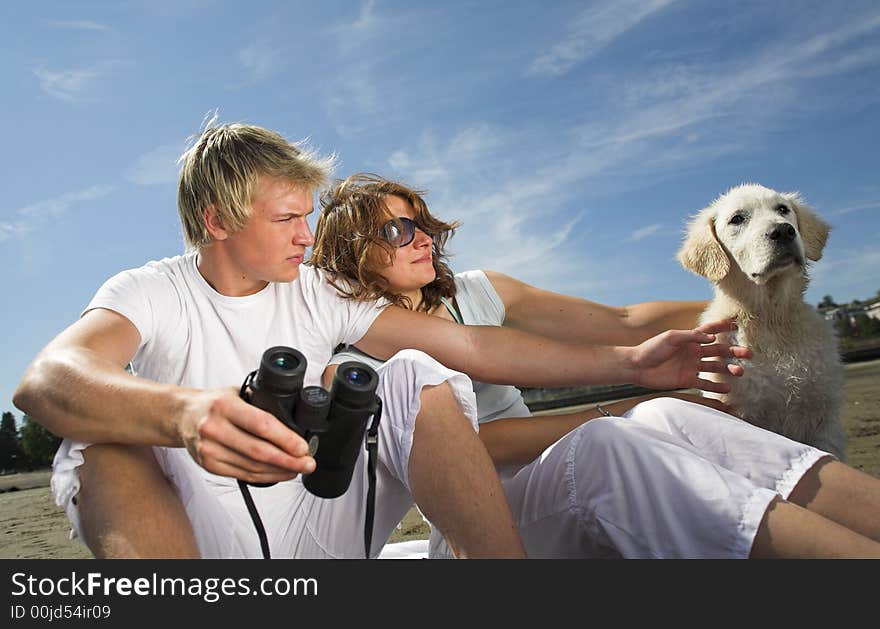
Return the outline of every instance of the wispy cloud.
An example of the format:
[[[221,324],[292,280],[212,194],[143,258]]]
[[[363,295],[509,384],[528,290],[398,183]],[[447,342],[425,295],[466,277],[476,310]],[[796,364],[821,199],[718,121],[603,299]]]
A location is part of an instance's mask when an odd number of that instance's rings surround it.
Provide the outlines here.
[[[842,215],[870,209],[880,209],[880,201],[875,201],[867,203],[839,208],[833,211],[832,214],[838,215]]]
[[[527,74],[532,75],[558,76],[566,73],[574,67],[591,57],[646,18],[676,1],[674,0],[609,0],[597,6],[592,6],[581,13],[573,22],[559,42],[535,58],[528,67]]]
[[[428,200],[434,213],[448,220],[461,220],[466,227],[455,239],[453,250],[462,252],[455,259],[467,268],[475,266],[474,260],[491,261],[491,268],[534,282],[542,275],[563,274],[566,264],[563,253],[587,213],[585,209],[563,216],[556,212],[561,188],[555,187],[558,180],[552,172],[510,170],[510,154],[518,144],[515,131],[506,133],[489,125],[479,124],[464,129],[444,141],[426,131],[415,147],[393,151],[387,162],[398,178],[430,191]]]
[[[86,20],[68,20],[64,21],[55,21],[51,23],[54,27],[58,28],[76,30],[94,31],[107,32],[111,30],[108,26],[94,21]]]
[[[10,221],[0,222],[0,240],[2,240],[34,230],[49,220],[65,213],[73,206],[102,199],[110,195],[114,191],[115,187],[111,185],[96,185],[84,189],[63,194],[52,198],[39,201],[13,211],[18,217]]]
[[[414,143],[397,147],[389,153],[388,164],[396,176],[432,191],[428,201],[440,217],[463,220],[465,226],[453,242],[456,269],[490,264],[497,269],[556,290],[574,285],[597,286],[622,272],[608,240],[636,242],[668,235],[660,218],[670,211],[656,198],[641,216],[645,227],[631,232],[618,225],[597,233],[595,222],[584,228],[583,216],[607,220],[598,210],[605,205],[605,195],[638,188],[763,143],[767,126],[784,123],[786,113],[802,105],[815,77],[841,69],[851,72],[873,61],[864,36],[880,27],[879,19],[852,16],[851,21],[811,37],[800,34],[783,36],[752,54],[730,60],[652,67],[647,77],[640,71],[618,78],[634,86],[622,102],[617,89],[611,93],[605,110],[594,92],[592,122],[556,131],[550,144],[543,133],[531,134],[528,123],[517,129],[472,124],[445,141],[439,132],[424,131]],[[682,222],[696,208],[680,208]],[[827,101],[811,101],[810,108],[828,107]],[[736,116],[736,133],[730,133],[729,120]],[[570,272],[572,259],[578,260],[576,273]],[[628,270],[632,281],[645,283]]]
[[[158,147],[138,157],[135,162],[125,173],[125,178],[129,181],[141,185],[150,185],[172,183],[178,179],[179,168],[176,162],[183,150],[178,144],[167,144]]]
[[[126,64],[121,61],[104,61],[88,67],[75,69],[57,71],[41,66],[33,70],[33,74],[37,77],[44,92],[55,98],[71,103],[92,101],[96,96],[95,91],[103,80],[120,70]]]
[[[376,42],[380,33],[391,28],[392,23],[400,23],[401,15],[390,16],[378,15],[375,0],[367,0],[361,4],[355,17],[347,17],[326,29],[327,36],[337,44],[339,71],[323,85],[328,114],[337,132],[344,137],[353,137],[374,123],[372,119],[379,110],[383,81],[387,79],[377,69],[386,50],[379,54]],[[386,47],[391,44],[386,41],[377,45]]]
[[[818,302],[822,295],[831,294],[838,300],[863,299],[876,295],[878,288],[878,279],[877,270],[880,266],[880,251],[875,248],[865,248],[854,251],[846,251],[840,254],[832,253],[826,256],[814,266],[811,272],[812,278],[807,297],[811,302]]]
[[[603,120],[602,125],[594,124],[581,126],[578,131],[583,147],[595,149],[614,144],[628,144],[670,135],[704,122],[722,119],[733,112],[738,112],[740,120],[750,120],[754,124],[784,110],[785,99],[791,101],[797,98],[797,91],[793,87],[798,79],[837,74],[844,66],[848,71],[880,61],[871,48],[867,51],[840,53],[839,48],[864,35],[880,28],[880,15],[856,20],[822,34],[781,42],[732,67],[713,65],[688,67],[683,73],[665,68],[660,80],[650,78],[628,92],[633,101],[616,118]],[[753,97],[760,88],[779,88],[772,94],[776,100],[773,108],[767,108],[764,101]],[[834,57],[833,51],[839,52],[838,61],[825,61],[829,56]],[[675,80],[666,81],[671,73]]]
[[[655,234],[662,228],[662,224],[651,224],[633,231],[630,235],[627,240],[632,242],[636,242]]]
[[[357,19],[353,22],[343,25],[342,28],[349,31],[364,31],[369,30],[376,26],[378,20],[375,11],[375,0],[367,0],[362,5],[359,13]]]
[[[380,19],[375,10],[375,0],[366,0],[360,7],[359,11],[355,19],[351,21],[343,21],[331,27],[330,31],[334,33],[338,36],[341,45],[346,46],[350,39],[356,37],[365,35],[375,30],[380,23]]]
[[[248,46],[238,52],[238,60],[241,65],[249,75],[252,80],[256,81],[265,79],[271,76],[277,72],[282,56],[281,50],[262,43],[257,43]]]
[[[464,169],[469,170],[477,167],[507,141],[498,131],[485,124],[477,124],[463,129],[444,142],[439,140],[431,132],[425,132],[421,135],[418,145],[412,149],[400,149],[393,152],[388,160],[389,166],[397,172],[406,173],[416,185],[432,188],[439,188],[450,184],[452,176]]]

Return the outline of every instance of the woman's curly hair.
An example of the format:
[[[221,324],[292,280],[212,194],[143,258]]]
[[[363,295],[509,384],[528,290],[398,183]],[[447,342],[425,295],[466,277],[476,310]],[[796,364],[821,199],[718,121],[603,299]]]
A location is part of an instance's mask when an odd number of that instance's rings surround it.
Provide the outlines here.
[[[396,195],[410,203],[416,212],[415,220],[433,239],[433,264],[436,274],[435,280],[421,289],[422,301],[417,309],[427,312],[439,305],[441,297],[452,298],[456,294],[453,273],[445,262],[446,256],[444,247],[448,238],[458,226],[458,222],[446,223],[431,215],[422,197],[423,192],[373,174],[358,173],[338,182],[320,197],[321,210],[315,233],[315,244],[308,264],[325,271],[331,284],[342,294],[348,298],[359,300],[373,300],[382,297],[397,306],[414,309],[410,298],[392,293],[380,272],[392,264],[395,247],[382,238],[382,226],[391,218],[385,202],[386,195]]]

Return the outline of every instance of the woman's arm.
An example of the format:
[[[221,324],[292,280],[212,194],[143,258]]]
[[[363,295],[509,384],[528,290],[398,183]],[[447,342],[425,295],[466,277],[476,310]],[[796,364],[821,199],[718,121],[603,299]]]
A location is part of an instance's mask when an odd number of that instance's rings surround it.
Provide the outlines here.
[[[389,305],[376,319],[367,332],[356,344],[359,349],[383,361],[403,348],[420,349],[445,365],[484,382],[530,386],[557,386],[630,383],[662,390],[695,388],[724,394],[731,389],[728,383],[710,381],[698,375],[703,372],[728,373],[735,376],[743,375],[743,366],[726,363],[727,358],[751,358],[750,350],[716,341],[715,334],[733,329],[734,323],[727,321],[706,323],[696,329],[666,331],[634,347],[594,345],[564,341],[528,333],[507,327],[460,325],[429,315]]]
[[[690,329],[696,327],[700,316],[707,306],[707,301],[655,301],[620,307],[609,306],[536,288],[506,275],[492,271],[484,271],[505,306],[506,313],[504,325],[510,327],[560,340],[578,343],[626,346],[637,345],[647,339],[669,329]]]
[[[481,424],[479,435],[496,466],[526,464],[538,457],[551,445],[582,424],[603,415],[595,407],[572,413],[526,417],[504,418]],[[659,397],[673,397],[697,403],[731,413],[731,408],[717,400],[686,393],[668,392],[642,396],[607,404],[601,403],[602,407],[613,416],[621,416],[639,403]]]

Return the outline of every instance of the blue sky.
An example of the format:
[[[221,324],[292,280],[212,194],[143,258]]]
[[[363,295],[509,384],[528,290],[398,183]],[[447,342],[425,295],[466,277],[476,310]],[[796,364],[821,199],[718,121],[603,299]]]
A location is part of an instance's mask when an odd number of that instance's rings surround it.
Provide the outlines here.
[[[872,297],[880,287],[880,3],[869,2],[735,2],[601,0],[596,2],[392,1],[253,2],[132,0],[111,2],[5,2],[0,9],[3,90],[0,102],[6,149],[0,156],[4,195],[0,207],[0,284],[2,288],[0,410],[13,410],[11,394],[28,362],[54,335],[73,321],[101,283],[116,271],[183,251],[175,204],[176,158],[209,110],[218,109],[221,120],[257,123],[339,155],[339,175],[365,170],[398,178],[429,191],[427,199],[436,215],[464,223],[451,243],[454,269],[492,268],[539,286],[615,305],[654,299],[701,299],[712,294],[706,282],[682,269],[674,259],[687,218],[731,186],[751,180],[781,190],[798,190],[834,228],[823,260],[815,265],[807,299],[815,304],[827,293],[839,301]]]

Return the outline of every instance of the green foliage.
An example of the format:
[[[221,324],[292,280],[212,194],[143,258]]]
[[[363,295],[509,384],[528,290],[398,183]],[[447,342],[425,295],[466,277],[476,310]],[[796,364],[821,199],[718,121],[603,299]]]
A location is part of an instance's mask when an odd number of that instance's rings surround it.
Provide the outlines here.
[[[21,468],[23,457],[19,445],[19,438],[14,415],[10,412],[4,412],[0,424],[0,470],[9,470]]]
[[[820,303],[818,304],[819,308],[830,308],[838,306],[834,301],[831,295],[825,295]]]
[[[827,309],[833,307],[841,308],[836,314],[833,324],[841,348],[845,350],[857,349],[876,345],[880,339],[880,319],[867,315],[866,310],[875,308],[877,303],[880,303],[880,291],[877,291],[879,297],[865,300],[853,299],[849,304],[837,304],[830,295],[825,295],[819,305],[819,309]]]
[[[21,449],[28,459],[31,465],[38,466],[45,466],[50,465],[61,442],[61,438],[56,436],[39,424],[31,420],[25,415],[23,419],[19,442]]]

